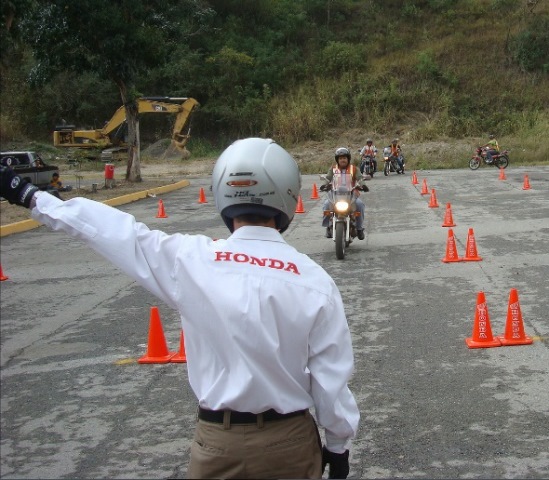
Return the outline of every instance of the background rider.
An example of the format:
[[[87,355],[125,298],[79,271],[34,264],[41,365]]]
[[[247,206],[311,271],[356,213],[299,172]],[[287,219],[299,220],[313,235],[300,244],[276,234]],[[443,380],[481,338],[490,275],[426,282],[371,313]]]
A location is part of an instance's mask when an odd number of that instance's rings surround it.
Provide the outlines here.
[[[398,138],[394,138],[389,146],[391,150],[391,156],[394,156],[402,173],[404,173],[404,164],[401,146],[398,142]]]
[[[374,166],[374,173],[377,172],[377,151],[378,151],[371,138],[367,138],[366,145],[364,145],[360,151],[360,158],[362,159],[363,157],[368,155],[371,156]],[[361,173],[363,173],[363,166],[361,161]]]
[[[497,155],[499,152],[499,145],[493,134],[489,134],[489,142],[481,147],[487,150],[485,150],[486,156],[486,163],[491,164],[493,161],[493,155]]]

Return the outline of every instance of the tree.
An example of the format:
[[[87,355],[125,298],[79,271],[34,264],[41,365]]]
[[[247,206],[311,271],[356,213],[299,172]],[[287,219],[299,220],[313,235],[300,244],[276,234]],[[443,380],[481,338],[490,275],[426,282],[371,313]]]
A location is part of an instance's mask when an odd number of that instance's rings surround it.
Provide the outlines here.
[[[142,95],[135,88],[137,79],[151,69],[163,64],[169,53],[170,42],[174,37],[182,38],[181,25],[191,28],[198,28],[191,21],[182,21],[182,17],[199,19],[207,15],[209,9],[200,5],[199,0],[78,0],[44,0],[37,3],[26,28],[28,42],[32,47],[37,63],[32,75],[35,82],[42,82],[61,71],[93,71],[115,83],[120,93],[122,103],[125,107],[128,127],[128,159],[126,179],[133,182],[141,182],[137,98]]]

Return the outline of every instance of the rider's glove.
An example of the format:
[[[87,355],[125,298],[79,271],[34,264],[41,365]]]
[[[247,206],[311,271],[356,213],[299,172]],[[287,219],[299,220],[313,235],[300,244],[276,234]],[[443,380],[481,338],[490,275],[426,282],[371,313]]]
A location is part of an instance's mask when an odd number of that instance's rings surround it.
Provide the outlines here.
[[[369,190],[368,186],[364,185],[363,185],[359,188],[364,192],[368,192]]]
[[[320,186],[320,190],[323,191],[329,191],[331,187],[331,184],[327,183],[329,184],[324,184]]]
[[[349,473],[350,468],[349,465],[349,450],[347,450],[343,453],[339,454],[331,452],[323,445],[322,454],[322,474],[328,464],[329,466],[329,479],[346,479]]]
[[[5,167],[0,167],[0,196],[4,197],[9,203],[19,205],[28,208],[34,195],[40,189],[15,173],[11,168]]]

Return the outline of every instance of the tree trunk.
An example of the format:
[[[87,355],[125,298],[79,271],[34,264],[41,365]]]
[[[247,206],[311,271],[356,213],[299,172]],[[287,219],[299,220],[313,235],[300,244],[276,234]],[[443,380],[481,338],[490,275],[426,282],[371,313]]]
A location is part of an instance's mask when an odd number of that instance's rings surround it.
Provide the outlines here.
[[[142,180],[140,168],[140,152],[139,129],[139,125],[138,108],[134,98],[129,98],[127,85],[120,81],[119,86],[122,100],[125,107],[127,124],[128,130],[127,134],[128,156],[128,160],[125,179],[130,182],[141,182]]]

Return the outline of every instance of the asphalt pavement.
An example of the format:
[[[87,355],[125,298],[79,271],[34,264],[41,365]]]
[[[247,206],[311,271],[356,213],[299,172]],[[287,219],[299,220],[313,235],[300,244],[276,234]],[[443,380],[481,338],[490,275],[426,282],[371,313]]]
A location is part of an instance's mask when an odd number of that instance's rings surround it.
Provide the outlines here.
[[[362,195],[366,205],[366,240],[351,243],[344,260],[336,260],[334,241],[325,238],[321,224],[323,193],[318,200],[311,198],[313,185],[320,185],[319,176],[304,175],[302,197],[305,213],[298,213],[285,236],[287,241],[322,265],[334,278],[341,291],[353,339],[356,368],[351,384],[361,412],[360,428],[351,450],[351,478],[549,478],[549,167],[510,167],[501,180],[496,169],[417,171],[418,185],[412,184],[412,174],[376,176],[368,182],[371,191]],[[146,352],[151,306],[158,306],[169,350],[179,350],[180,326],[177,314],[77,240],[41,227],[1,239],[1,267],[9,279],[1,282],[1,411],[0,478],[5,479],[48,479],[185,478],[196,415],[196,400],[188,385],[186,363],[145,365],[136,362]],[[118,207],[148,225],[169,232],[202,233],[217,239],[229,235],[216,212],[207,177],[195,177],[188,187]],[[524,333],[534,339],[531,345],[469,349],[464,340],[472,336],[478,292],[484,292],[493,336],[504,334],[510,289],[518,289]],[[448,202],[452,212],[457,253],[461,258],[471,228],[480,261],[445,263],[449,227],[442,227]],[[429,207],[431,195],[421,195],[423,180],[435,194],[439,207]],[[167,218],[155,218],[162,198]],[[207,203],[198,203],[200,187],[205,189]],[[531,188],[523,189],[526,174]]]

